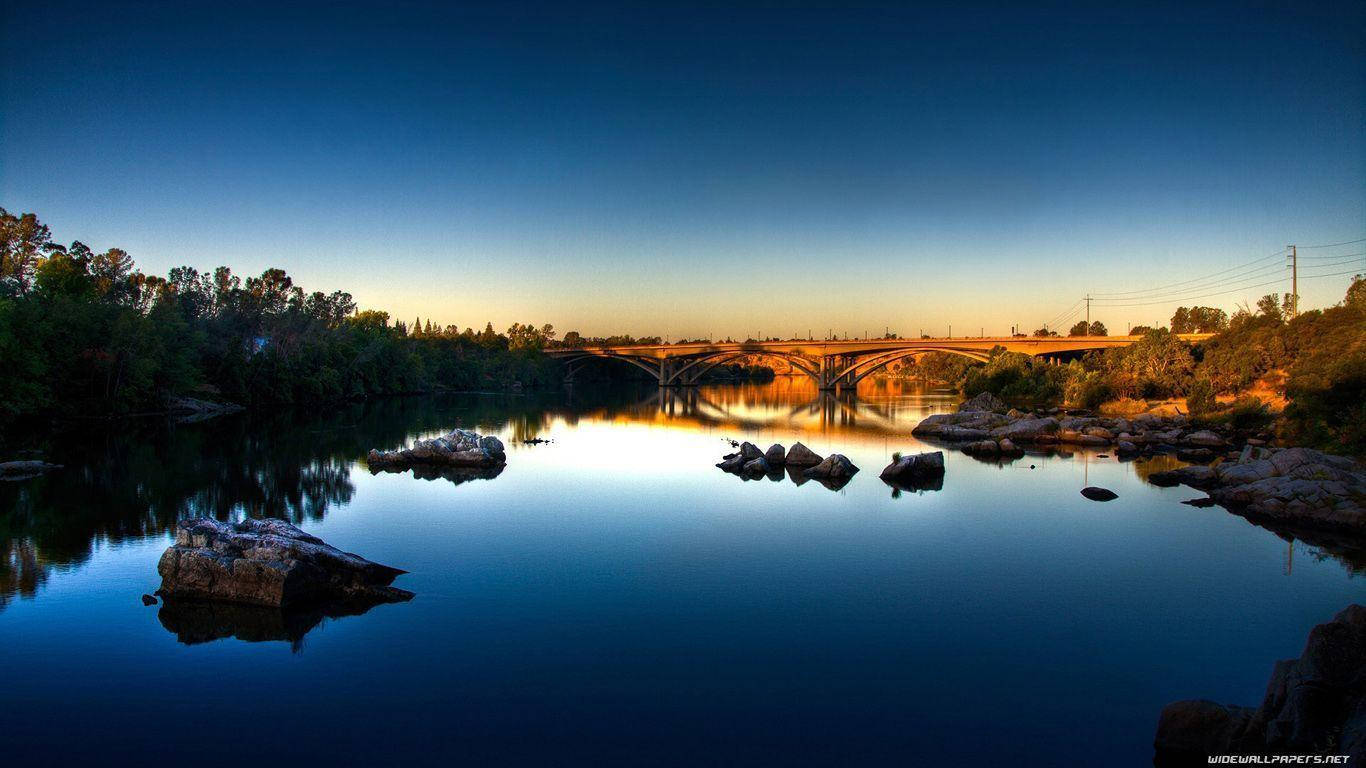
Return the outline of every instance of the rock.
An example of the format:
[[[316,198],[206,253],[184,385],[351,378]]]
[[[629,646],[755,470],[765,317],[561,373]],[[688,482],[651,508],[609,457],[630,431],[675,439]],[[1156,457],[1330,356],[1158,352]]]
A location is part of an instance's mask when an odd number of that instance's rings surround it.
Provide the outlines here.
[[[1116,443],[1116,450],[1119,456],[1131,456],[1140,452],[1138,446],[1131,442],[1125,440],[1121,440]]]
[[[141,597],[141,601],[144,606],[150,606],[157,605],[158,601],[156,597],[148,594],[143,594]]]
[[[775,467],[780,467],[785,465],[785,450],[783,445],[774,443],[764,452],[764,457],[770,466]]]
[[[1211,498],[1204,497],[1200,498],[1184,500],[1180,503],[1199,508],[1208,508],[1216,505],[1216,502]]]
[[[860,470],[846,457],[841,454],[835,453],[827,457],[818,464],[807,469],[803,473],[806,477],[816,479],[845,479],[850,478]]]
[[[1216,471],[1217,486],[1210,490],[1211,498],[1245,516],[1266,518],[1280,522],[1342,531],[1359,535],[1366,534],[1366,471],[1350,459],[1326,454],[1307,448],[1292,448],[1275,452],[1269,458],[1234,464],[1222,464]]]
[[[1025,453],[1024,449],[1018,446],[1008,438],[1000,440],[998,444],[999,451],[1002,456],[1013,457],[1022,457]]]
[[[983,392],[970,399],[959,406],[959,412],[987,412],[1004,413],[1009,409],[1008,405],[997,396],[989,392]]]
[[[1200,489],[1208,488],[1218,482],[1214,469],[1207,466],[1195,465],[1161,472],[1153,473],[1148,479],[1151,484],[1163,487],[1171,487],[1179,484],[1183,484]]]
[[[164,402],[166,411],[177,416],[179,422],[196,422],[222,415],[242,411],[244,407],[234,403],[219,403],[187,397],[168,397]]]
[[[960,448],[963,452],[973,456],[988,457],[999,455],[1000,451],[999,445],[995,440],[985,439],[968,443]]]
[[[1184,448],[1177,451],[1177,458],[1183,461],[1198,463],[1206,463],[1212,461],[1216,458],[1217,454],[1209,448]]]
[[[1035,442],[1042,435],[1055,435],[1059,429],[1059,422],[1050,416],[1043,418],[1025,418],[990,430],[990,436],[999,439],[1007,439],[1017,442]]]
[[[1184,437],[1182,442],[1188,445],[1215,448],[1221,448],[1226,445],[1226,441],[1219,435],[1209,430],[1200,430],[1189,434]]]
[[[28,479],[57,469],[61,469],[62,465],[53,464],[39,460],[19,460],[17,461],[0,462],[0,479],[7,480],[19,480]]]
[[[748,461],[743,465],[742,470],[746,475],[764,475],[770,472],[770,465],[764,457],[760,456],[758,458]]]
[[[1177,765],[1193,759],[1203,764],[1208,755],[1221,754],[1323,754],[1348,755],[1347,765],[1366,764],[1366,634],[1366,608],[1351,604],[1333,619],[1312,629],[1300,658],[1276,662],[1263,702],[1256,710],[1220,705],[1206,701],[1181,701],[1163,708],[1155,735],[1156,766]]]
[[[203,518],[179,522],[174,545],[164,551],[157,568],[163,582],[157,593],[165,597],[216,600],[260,605],[281,606],[325,600],[358,600],[376,603],[407,601],[414,593],[389,586],[403,571],[343,552],[283,521],[275,519],[248,519],[234,525]]]
[[[736,473],[741,471],[747,462],[745,458],[738,453],[731,454],[721,462],[714,465],[726,471]]]
[[[800,442],[796,442],[787,453],[785,460],[787,465],[792,466],[803,467],[817,465],[822,462],[822,457],[812,451]]]
[[[1110,445],[1110,440],[1104,437],[1089,434],[1073,429],[1062,429],[1058,436],[1059,441],[1064,443],[1077,445],[1106,446]]]
[[[1090,500],[1103,502],[1112,500],[1117,498],[1117,494],[1108,489],[1096,487],[1086,487],[1081,490],[1081,494]]]
[[[504,446],[498,438],[493,436],[481,436],[471,431],[458,429],[446,435],[416,442],[410,448],[388,451],[371,450],[367,455],[367,465],[371,471],[402,471],[417,465],[433,465],[459,467],[490,467],[502,465],[506,460]]]
[[[1107,444],[1114,439],[1114,434],[1109,430],[1103,427],[1095,426],[1083,428],[1083,434],[1090,436],[1103,438]]]
[[[739,448],[739,453],[747,462],[764,457],[764,452],[760,450],[757,446],[749,442],[743,442]]]
[[[945,470],[944,455],[942,451],[937,451],[903,456],[889,464],[879,475],[882,480],[890,482],[913,483],[919,480],[942,476]]]
[[[987,430],[978,428],[953,425],[949,425],[942,428],[939,433],[939,437],[946,440],[955,441],[980,441],[988,439],[990,434]]]

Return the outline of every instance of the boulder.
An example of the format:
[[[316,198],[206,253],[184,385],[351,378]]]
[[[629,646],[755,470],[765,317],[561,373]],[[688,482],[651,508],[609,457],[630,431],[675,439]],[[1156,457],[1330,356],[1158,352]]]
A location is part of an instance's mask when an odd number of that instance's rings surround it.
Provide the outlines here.
[[[1022,457],[1025,453],[1024,449],[1016,445],[1013,441],[1008,438],[1004,438],[999,441],[998,446],[999,452],[1002,456],[1011,457]]]
[[[835,453],[827,457],[818,464],[806,469],[803,473],[806,477],[816,479],[845,479],[850,478],[860,470],[848,458],[841,454]]]
[[[997,396],[989,392],[983,392],[970,399],[959,406],[959,412],[987,412],[1004,413],[1009,409],[1008,405]]]
[[[1117,494],[1108,489],[1096,487],[1086,487],[1081,490],[1081,494],[1090,500],[1103,502],[1113,500],[1117,498]]]
[[[156,597],[148,594],[143,594],[141,597],[141,601],[144,606],[150,606],[157,605],[158,601]]]
[[[749,475],[761,475],[770,473],[770,466],[765,457],[761,456],[745,463],[742,468],[743,473]]]
[[[1126,440],[1121,440],[1117,442],[1116,447],[1117,453],[1121,456],[1131,456],[1140,452],[1138,446],[1133,443]]]
[[[1206,701],[1185,701],[1167,705],[1160,715],[1155,738],[1155,766],[1178,765],[1197,760],[1202,765],[1209,754],[1321,754],[1348,755],[1347,765],[1366,764],[1366,645],[1366,607],[1350,605],[1329,622],[1314,627],[1299,659],[1276,662],[1262,705],[1256,709],[1226,706]]]
[[[416,442],[409,448],[387,451],[371,450],[367,455],[367,464],[372,472],[383,470],[401,471],[416,465],[433,465],[459,467],[492,467],[504,464],[506,459],[504,446],[498,438],[493,436],[481,436],[471,431],[458,429],[449,434]]]
[[[764,458],[771,467],[780,467],[786,464],[784,446],[775,443],[768,448],[764,454]]]
[[[990,436],[999,439],[1009,439],[1016,442],[1034,442],[1042,435],[1055,435],[1059,429],[1059,423],[1056,418],[1048,417],[1043,418],[1023,418],[990,430]]]
[[[233,524],[202,518],[179,522],[174,545],[164,551],[157,568],[163,582],[157,594],[170,598],[201,599],[274,606],[331,600],[361,600],[375,603],[405,601],[413,598],[413,593],[390,586],[391,582],[405,571],[372,562],[357,555],[341,551],[283,521],[275,519],[249,519]]]
[[[1221,448],[1225,446],[1227,442],[1221,436],[1214,432],[1209,430],[1199,430],[1188,434],[1183,438],[1182,442],[1188,445],[1212,448]]]
[[[1215,470],[1207,466],[1194,465],[1171,470],[1154,473],[1147,478],[1150,483],[1162,487],[1170,487],[1181,484],[1201,489],[1209,488],[1217,482]]]
[[[721,462],[715,465],[727,472],[740,472],[747,462],[745,458],[738,453],[731,454]]]
[[[803,467],[818,465],[822,462],[822,457],[812,451],[800,442],[796,442],[787,453],[785,459],[785,463],[790,466]]]
[[[739,453],[747,462],[764,457],[764,452],[751,442],[743,442],[739,447]]]
[[[881,472],[880,477],[883,481],[910,483],[915,481],[938,476],[942,476],[945,470],[944,455],[942,451],[936,451],[912,455],[902,456],[891,463]]]
[[[999,455],[1000,451],[999,445],[996,441],[988,439],[974,441],[962,446],[961,450],[969,455],[983,457],[993,457]]]

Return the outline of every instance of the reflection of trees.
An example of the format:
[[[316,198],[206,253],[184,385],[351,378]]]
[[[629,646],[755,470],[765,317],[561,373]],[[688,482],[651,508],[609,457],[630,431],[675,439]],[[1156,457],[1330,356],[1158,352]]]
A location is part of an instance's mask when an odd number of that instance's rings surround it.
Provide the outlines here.
[[[321,519],[332,506],[348,504],[355,491],[349,475],[354,460],[373,447],[394,447],[418,436],[464,426],[494,432],[511,423],[515,432],[543,432],[549,411],[532,398],[462,396],[389,398],[313,412],[298,410],[230,416],[194,424],[177,424],[163,420],[121,422],[60,432],[37,445],[48,459],[66,468],[28,481],[0,483],[0,609],[12,595],[33,596],[52,568],[82,564],[90,558],[95,541],[114,543],[166,533],[181,518],[205,516],[226,520],[248,517],[277,517],[296,524]]]

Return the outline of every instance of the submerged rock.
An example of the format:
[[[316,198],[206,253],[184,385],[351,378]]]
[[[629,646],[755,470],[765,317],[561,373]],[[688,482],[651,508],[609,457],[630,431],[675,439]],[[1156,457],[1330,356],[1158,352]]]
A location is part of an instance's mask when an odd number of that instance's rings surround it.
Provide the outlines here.
[[[407,601],[414,593],[388,586],[403,570],[378,564],[354,554],[343,552],[283,521],[275,519],[248,519],[234,525],[203,518],[178,523],[175,544],[164,552],[157,567],[163,583],[157,593],[164,597],[217,600],[260,605],[279,606],[327,600],[345,600],[377,603]]]
[[[803,467],[816,465],[822,463],[822,457],[818,454],[812,451],[801,442],[797,442],[788,450],[785,460],[786,465],[791,466]]]
[[[439,465],[459,467],[489,467],[504,464],[506,459],[504,446],[498,438],[493,436],[482,436],[472,431],[457,429],[447,435],[418,441],[410,448],[387,451],[370,450],[367,456],[367,464],[372,471],[387,469],[402,469],[417,465]]]
[[[1155,766],[1204,764],[1210,754],[1322,754],[1349,755],[1347,765],[1366,764],[1366,649],[1366,608],[1351,604],[1333,619],[1312,629],[1300,658],[1276,662],[1263,703],[1256,709],[1223,705],[1208,701],[1182,701],[1168,705],[1161,712],[1155,738]]]
[[[1118,498],[1117,494],[1108,489],[1097,487],[1085,487],[1079,493],[1090,500],[1103,502],[1113,500]]]

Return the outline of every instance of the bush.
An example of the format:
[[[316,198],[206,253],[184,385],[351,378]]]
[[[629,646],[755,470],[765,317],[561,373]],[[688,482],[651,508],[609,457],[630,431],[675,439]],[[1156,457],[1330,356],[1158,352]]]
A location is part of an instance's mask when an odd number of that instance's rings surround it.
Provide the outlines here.
[[[1199,378],[1194,380],[1186,396],[1186,402],[1189,413],[1193,415],[1199,415],[1209,413],[1217,409],[1218,405],[1212,383],[1207,378]]]

